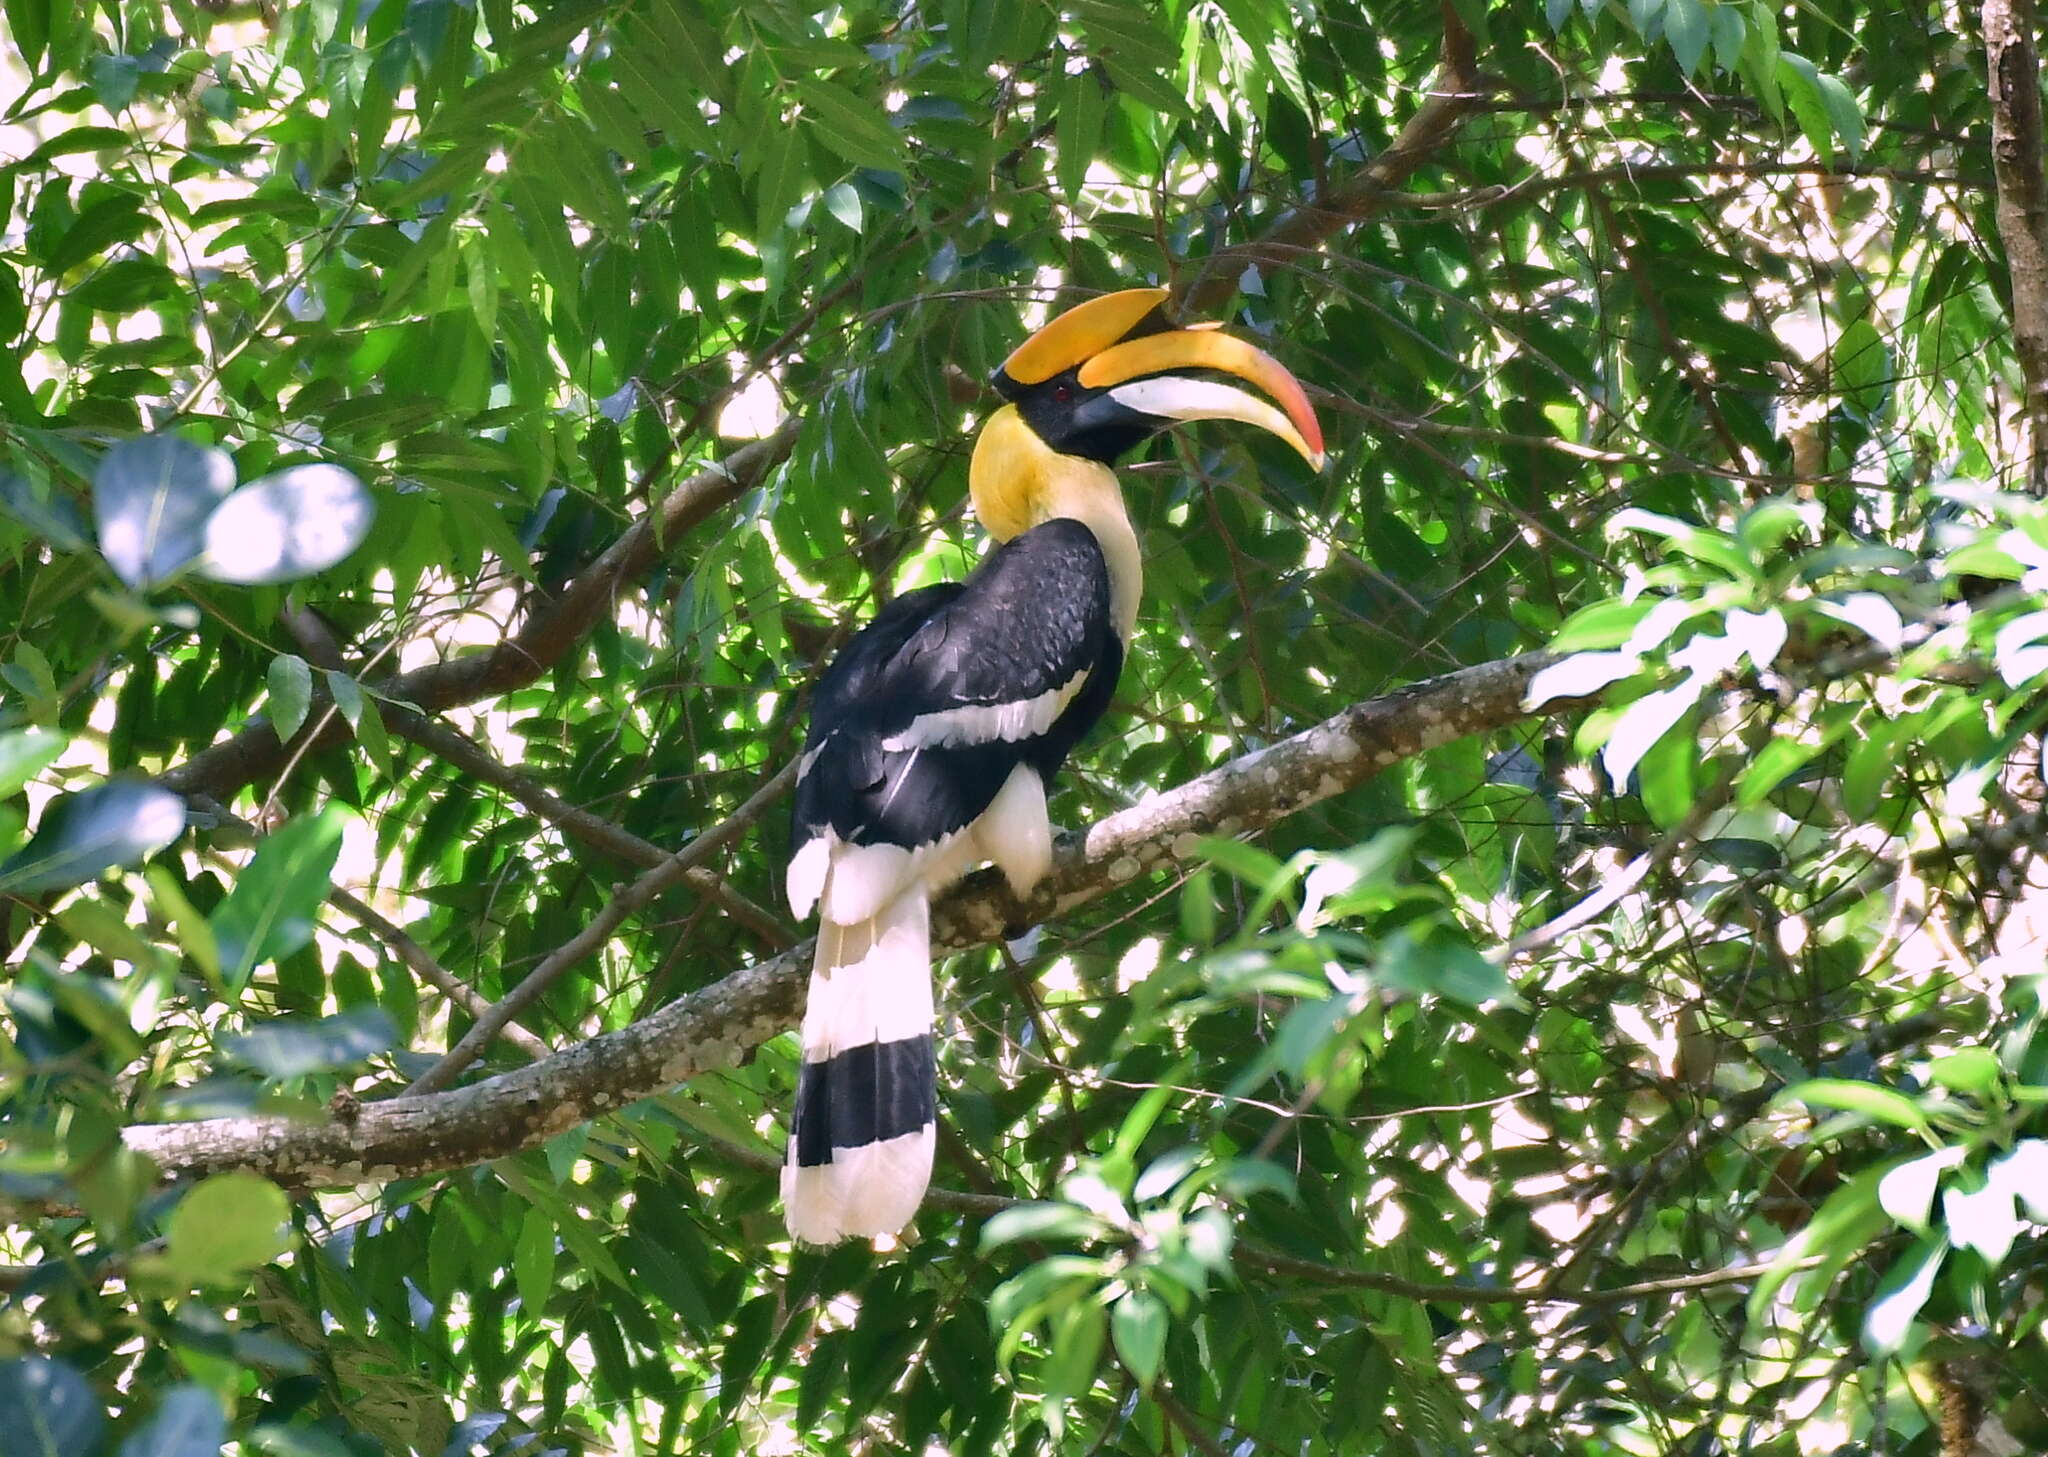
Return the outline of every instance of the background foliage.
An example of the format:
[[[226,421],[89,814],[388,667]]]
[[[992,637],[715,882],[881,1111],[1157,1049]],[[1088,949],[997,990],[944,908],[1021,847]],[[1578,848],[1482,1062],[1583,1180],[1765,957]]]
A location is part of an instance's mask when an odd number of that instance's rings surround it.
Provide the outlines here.
[[[1993,127],[2040,186],[2039,134],[1993,114],[1978,15],[1946,6],[1225,0],[795,4],[701,0],[311,0],[307,4],[6,0],[0,216],[0,919],[7,1043],[0,1055],[0,1410],[0,1454],[452,1451],[1965,1452],[2048,1442],[2038,1263],[2048,1206],[2039,838],[2048,507],[2030,492],[2028,283],[1994,184]],[[1152,281],[1260,336],[1312,387],[1334,449],[1327,474],[1222,428],[1176,439],[1128,477],[1147,556],[1147,610],[1110,724],[1081,754],[1054,813],[1079,825],[1418,678],[1549,648],[1527,704],[1241,843],[1225,838],[1055,919],[1026,961],[986,948],[950,963],[939,1190],[899,1252],[791,1250],[773,1193],[795,1043],[731,1034],[749,1058],[515,1153],[391,1179],[372,1168],[153,1166],[135,1130],[187,1118],[350,1120],[415,1079],[475,1078],[617,1028],[797,940],[778,906],[783,832],[769,779],[792,758],[811,675],[877,601],[973,562],[963,464],[989,370],[1057,295]],[[261,499],[294,555],[254,562],[252,528],[205,530],[233,482],[300,481]],[[551,976],[469,1072],[436,1058],[539,965]],[[683,884],[625,902],[614,887],[703,835]],[[2039,93],[2027,47],[2004,95]]]

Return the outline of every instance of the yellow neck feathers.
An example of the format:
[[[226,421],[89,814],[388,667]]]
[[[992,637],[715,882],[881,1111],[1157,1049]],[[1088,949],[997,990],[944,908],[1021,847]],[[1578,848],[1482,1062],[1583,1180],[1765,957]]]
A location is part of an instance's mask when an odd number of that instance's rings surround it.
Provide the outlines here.
[[[1028,426],[1014,406],[1005,404],[984,423],[970,462],[970,491],[976,514],[993,538],[1001,543],[1056,517],[1076,519],[1093,531],[1105,555],[1111,578],[1113,611],[1122,641],[1128,645],[1135,622],[1141,585],[1141,555],[1113,472],[1102,463],[1055,452]]]

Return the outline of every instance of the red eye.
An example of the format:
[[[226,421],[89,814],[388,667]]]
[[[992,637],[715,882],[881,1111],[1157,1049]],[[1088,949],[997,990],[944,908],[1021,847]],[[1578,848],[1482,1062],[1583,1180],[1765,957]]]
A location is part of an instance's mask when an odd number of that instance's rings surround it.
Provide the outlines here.
[[[1071,387],[1065,384],[1061,384],[1055,387],[1054,397],[1057,402],[1065,403],[1071,401],[1073,393]]]

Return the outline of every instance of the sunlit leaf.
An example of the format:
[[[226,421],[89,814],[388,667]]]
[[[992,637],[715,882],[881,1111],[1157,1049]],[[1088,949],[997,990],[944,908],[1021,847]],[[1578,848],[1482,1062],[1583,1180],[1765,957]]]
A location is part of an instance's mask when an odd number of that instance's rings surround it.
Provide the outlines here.
[[[44,729],[27,729],[0,733],[0,798],[12,796],[21,786],[31,780],[58,757],[69,743],[64,735]]]
[[[2015,1208],[2014,1192],[2002,1181],[1991,1181],[1973,1190],[1954,1183],[1943,1191],[1943,1224],[1949,1241],[1958,1247],[1976,1249],[1994,1269],[2001,1265],[2023,1228]]]
[[[289,1248],[288,1202],[276,1184],[255,1174],[240,1170],[211,1175],[182,1195],[168,1220],[164,1263],[173,1277],[201,1285],[236,1283]]]
[[[243,584],[265,584],[291,581],[325,571],[348,557],[364,539],[372,523],[375,508],[366,490],[353,474],[334,465],[311,464],[293,467],[242,486],[222,501],[205,523],[203,573],[217,580]]]
[[[1871,1355],[1879,1357],[1895,1354],[1904,1348],[1915,1321],[1930,1294],[1948,1248],[1947,1243],[1929,1238],[1916,1241],[1887,1271],[1869,1305],[1862,1327],[1863,1345]]]
[[[1968,1154],[1967,1147],[1953,1145],[1926,1155],[1905,1161],[1884,1174],[1877,1186],[1878,1200],[1885,1212],[1901,1224],[1919,1233],[1927,1233],[1929,1218],[1942,1173],[1959,1165]]]

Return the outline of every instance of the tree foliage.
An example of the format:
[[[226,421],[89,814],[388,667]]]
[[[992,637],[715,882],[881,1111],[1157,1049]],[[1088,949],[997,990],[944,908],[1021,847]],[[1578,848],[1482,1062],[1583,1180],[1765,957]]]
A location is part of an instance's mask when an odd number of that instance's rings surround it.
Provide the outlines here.
[[[2048,243],[2032,9],[1573,0],[1167,0],[804,6],[728,0],[311,0],[307,4],[6,0],[0,159],[0,1256],[0,1454],[638,1451],[1958,1453],[2048,1441],[2038,1264],[2048,1221],[2041,682],[2048,674]],[[806,947],[780,906],[784,795],[814,674],[878,602],[973,563],[964,461],[991,368],[1053,303],[1145,281],[1261,340],[1310,385],[1333,449],[1328,472],[1223,428],[1176,436],[1125,477],[1146,554],[1146,610],[1107,728],[1083,748],[1054,806],[1071,826],[1050,889],[1024,908],[983,877],[941,906],[946,1018],[937,1188],[899,1250],[790,1248],[775,1199]]]

